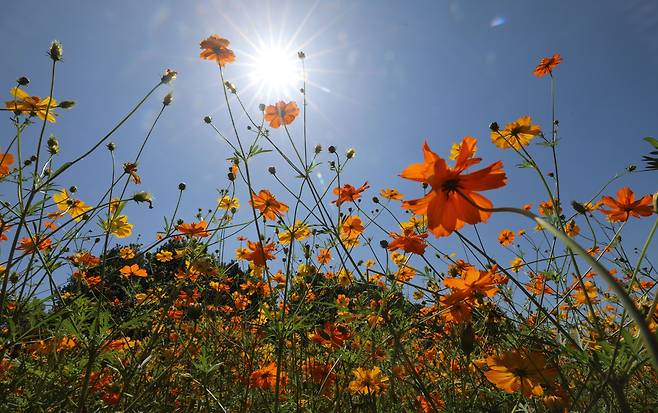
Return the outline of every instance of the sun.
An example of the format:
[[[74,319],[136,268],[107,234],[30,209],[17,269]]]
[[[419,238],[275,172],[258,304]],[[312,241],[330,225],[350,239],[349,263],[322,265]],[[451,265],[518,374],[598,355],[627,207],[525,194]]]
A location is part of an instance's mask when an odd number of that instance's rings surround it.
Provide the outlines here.
[[[259,47],[254,53],[250,67],[250,71],[249,76],[253,85],[263,94],[268,98],[280,98],[289,97],[294,89],[299,89],[302,78],[301,68],[297,56],[297,52],[282,47],[274,46]]]

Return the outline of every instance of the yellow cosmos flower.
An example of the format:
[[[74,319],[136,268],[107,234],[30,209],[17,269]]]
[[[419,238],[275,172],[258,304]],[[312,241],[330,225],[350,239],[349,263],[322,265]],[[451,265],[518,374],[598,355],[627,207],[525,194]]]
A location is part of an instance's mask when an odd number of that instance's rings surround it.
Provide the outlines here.
[[[159,252],[156,255],[156,260],[163,263],[171,261],[173,258],[173,252],[164,250]]]
[[[135,253],[133,249],[129,247],[121,247],[119,251],[119,255],[122,259],[126,260],[135,258]]]
[[[217,200],[219,208],[228,210],[233,209],[238,209],[240,206],[239,199],[236,197],[232,197],[228,195],[223,196]]]
[[[67,212],[75,221],[80,221],[86,212],[88,212],[91,208],[82,201],[80,200],[70,198],[68,193],[65,188],[63,190],[53,195],[53,200],[56,204],[57,208],[61,211]]]
[[[306,224],[300,220],[296,220],[294,224],[290,229],[283,231],[278,234],[279,239],[281,244],[289,244],[292,238],[298,241],[302,241],[310,236],[311,232],[307,224]]]
[[[541,132],[540,126],[532,124],[532,118],[529,116],[523,116],[516,120],[507,124],[504,130],[492,130],[491,135],[491,139],[494,144],[500,148],[510,148],[519,149],[524,146],[527,146],[532,139]]]
[[[41,98],[37,96],[30,96],[27,92],[17,87],[15,87],[10,90],[13,100],[5,102],[5,107],[13,111],[22,114],[30,115],[34,114],[43,120],[47,119],[48,122],[56,123],[56,115],[54,112],[55,107],[58,105],[55,99],[51,98],[52,97]],[[46,119],[46,112],[48,108],[48,115]]]
[[[388,377],[384,376],[380,368],[378,367],[373,367],[372,369],[357,368],[353,372],[355,379],[351,381],[348,388],[350,392],[360,394],[376,394],[387,389],[388,383]]]
[[[103,230],[110,233],[118,238],[124,238],[129,236],[132,234],[133,224],[128,223],[128,217],[125,215],[120,215],[112,219],[112,218],[102,222],[102,226]]]

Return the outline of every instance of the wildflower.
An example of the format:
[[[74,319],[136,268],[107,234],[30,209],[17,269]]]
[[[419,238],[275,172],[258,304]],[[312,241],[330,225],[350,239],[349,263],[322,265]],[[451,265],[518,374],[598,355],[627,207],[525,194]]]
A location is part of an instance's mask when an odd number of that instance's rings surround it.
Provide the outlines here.
[[[520,390],[525,397],[538,396],[543,395],[542,383],[550,383],[555,377],[557,373],[556,369],[546,367],[546,361],[544,355],[538,352],[523,353],[519,351],[510,351],[500,355],[487,357],[486,361],[489,369],[484,374],[488,380],[502,390],[508,393],[513,393]]]
[[[607,209],[601,206],[600,211],[607,215],[608,221],[613,222],[626,222],[631,216],[638,217],[652,215],[652,200],[650,195],[646,195],[635,201],[635,194],[627,187],[623,187],[617,191],[616,199],[609,196],[605,196],[600,200]]]
[[[365,229],[363,225],[362,221],[359,216],[353,215],[345,218],[340,226],[340,239],[345,243],[358,243],[358,239]]]
[[[48,249],[52,244],[52,240],[49,238],[43,238],[38,235],[31,237],[25,237],[19,240],[19,245],[18,249],[25,251],[27,253],[33,253],[37,251],[37,249],[41,251]]]
[[[58,106],[56,100],[50,97],[45,98],[41,98],[37,96],[30,96],[27,92],[17,87],[15,87],[10,90],[13,100],[5,102],[5,107],[8,109],[13,111],[18,114],[35,115],[42,119],[55,124],[57,115],[54,112],[54,108]],[[46,118],[46,112],[48,113]]]
[[[264,117],[265,121],[269,122],[270,127],[277,129],[282,125],[290,125],[299,114],[300,110],[295,102],[293,101],[286,103],[284,101],[280,101],[273,105],[267,106],[264,111]]]
[[[549,216],[554,214],[558,214],[558,215],[562,213],[562,209],[559,205],[558,199],[554,200],[556,205],[554,205],[553,200],[549,200],[540,202],[538,209],[540,215]]]
[[[392,189],[388,188],[389,189],[383,189],[380,191],[380,195],[384,198],[392,200],[401,200],[403,199],[403,195],[396,189]]]
[[[225,195],[220,198],[219,197],[217,201],[218,203],[218,208],[228,210],[233,209],[238,209],[240,206],[239,199],[236,197],[232,197],[228,195]]]
[[[172,81],[176,79],[178,72],[171,69],[165,69],[165,70],[161,78],[161,82],[164,84],[168,84]]]
[[[66,189],[62,189],[61,191],[53,195],[53,200],[60,211],[68,212],[71,217],[76,221],[80,221],[83,217],[91,208],[82,201],[80,200],[70,198]]]
[[[541,132],[540,126],[532,124],[532,118],[529,116],[523,116],[518,119],[506,125],[505,129],[491,132],[491,139],[494,144],[500,148],[513,148],[518,150],[522,147],[527,146],[532,139]]]
[[[501,230],[498,236],[498,240],[500,244],[504,246],[508,246],[512,244],[514,240],[515,236],[513,232],[507,229],[503,229],[505,230]]]
[[[152,194],[148,192],[143,191],[139,191],[134,194],[132,199],[137,203],[146,202],[149,204],[149,208],[152,209],[153,205],[152,206],[153,201]]]
[[[563,61],[561,54],[556,53],[551,57],[546,57],[541,59],[539,65],[533,70],[532,74],[538,77],[542,77],[549,73],[552,77],[552,72],[555,67]]]
[[[126,265],[122,268],[120,270],[120,274],[125,277],[132,276],[140,277],[144,278],[148,276],[146,269],[142,269],[138,264],[133,264],[131,265]]]
[[[278,236],[281,244],[289,244],[292,238],[298,241],[302,241],[308,237],[311,233],[311,232],[307,224],[306,224],[300,220],[296,220],[294,224],[288,229],[279,233]]]
[[[401,265],[397,272],[395,274],[394,278],[396,282],[401,283],[408,282],[412,280],[415,276],[416,274],[416,270],[415,270],[411,267],[407,265]]]
[[[350,392],[358,394],[377,394],[387,389],[388,385],[388,377],[384,376],[380,368],[375,366],[371,369],[365,369],[360,367],[352,371],[356,379],[351,381],[348,388]]]
[[[566,223],[564,228],[565,232],[569,237],[573,237],[577,236],[580,232],[580,227],[576,224],[574,220],[571,220]]]
[[[366,181],[360,188],[356,188],[350,184],[346,184],[342,187],[338,187],[333,190],[334,194],[338,196],[337,200],[331,201],[338,206],[345,202],[356,202],[361,196],[362,192],[370,187]]]
[[[521,257],[517,257],[513,259],[512,259],[509,264],[511,269],[515,272],[519,272],[520,270],[524,265],[523,259],[519,258]]]
[[[310,340],[323,346],[323,347],[337,349],[343,347],[345,343],[352,335],[347,327],[329,322],[325,322],[322,328],[316,327],[313,333],[309,334],[309,338]]]
[[[267,190],[263,189],[257,195],[252,192],[252,200],[250,201],[250,205],[259,210],[265,220],[274,220],[279,216],[288,211],[288,206],[284,203],[279,201]]]
[[[273,253],[276,247],[274,243],[270,243],[263,246],[262,241],[254,242],[248,241],[247,244],[249,250],[243,254],[244,259],[250,261],[257,267],[264,267],[266,260],[272,260],[276,258]]]
[[[462,143],[457,142],[452,144],[449,159],[455,161],[456,161],[459,156],[460,150],[461,152]],[[474,156],[477,150],[477,145],[474,145],[472,150],[473,152],[472,156]],[[475,138],[471,137],[469,138],[473,139]]]
[[[537,275],[528,283],[526,284],[526,288],[530,293],[536,295],[553,294],[556,292],[552,288],[546,285],[546,278],[542,275]]]
[[[110,233],[118,238],[125,238],[131,235],[134,225],[129,223],[127,215],[118,215],[118,216],[111,218],[102,222],[102,226],[103,230]]]
[[[137,164],[132,162],[127,162],[123,164],[124,172],[130,176],[132,180],[135,184],[140,184],[141,182],[141,178],[137,173]]]
[[[318,263],[323,264],[328,264],[331,260],[331,254],[329,249],[320,249],[318,253],[317,259]]]
[[[425,239],[428,235],[425,233],[419,234],[411,229],[405,229],[403,235],[393,232],[389,233],[393,240],[388,245],[388,250],[393,251],[400,249],[408,253],[413,253],[419,255],[423,255],[427,245]]]
[[[317,362],[313,360],[309,360],[302,365],[303,370],[311,379],[314,383],[318,385],[322,385],[324,389],[330,389],[334,384],[337,378],[337,374],[332,368],[332,364],[325,364]]]
[[[598,300],[598,290],[595,284],[590,281],[587,281],[583,283],[584,289],[582,288],[580,284],[577,284],[573,293],[573,297],[576,304],[581,305],[585,305],[588,301],[595,304]]]
[[[12,154],[8,153],[2,153],[0,150],[0,177],[3,177],[9,174],[11,165],[12,165],[14,161],[14,157]]]
[[[424,232],[427,226],[427,217],[424,215],[413,215],[408,221],[400,223],[400,227],[404,230],[409,229],[414,229],[420,232]]]
[[[473,150],[477,141],[473,138],[467,137],[463,140],[461,150],[454,167],[447,167],[445,160],[431,151],[426,141],[423,148],[425,160],[423,164],[412,164],[400,174],[401,177],[429,184],[433,189],[423,198],[403,202],[403,208],[409,209],[417,214],[427,215],[429,230],[437,237],[445,236],[462,227],[466,223],[473,224],[486,221],[491,214],[480,209],[483,208],[492,208],[492,203],[477,192],[506,186],[507,179],[502,167],[502,162],[498,161],[483,169],[467,174],[462,174],[467,168],[480,162],[481,158],[473,158]]]
[[[160,262],[165,263],[171,261],[173,258],[173,254],[171,251],[163,250],[157,253],[156,254],[156,260]]]
[[[208,223],[204,220],[197,222],[187,223],[183,223],[177,226],[178,231],[185,235],[192,237],[207,237],[211,234],[207,231]]]
[[[128,247],[123,247],[119,249],[119,255],[121,259],[127,260],[135,258],[135,252],[132,248]]]
[[[276,386],[277,368],[277,363],[273,361],[266,366],[253,372],[250,376],[250,384],[255,387],[265,390],[275,390]],[[286,372],[282,371],[279,374],[279,383],[280,389],[286,386],[288,377]]]
[[[498,291],[497,285],[504,280],[496,274],[497,267],[487,271],[479,271],[476,267],[470,266],[462,273],[460,278],[446,277],[444,281],[445,286],[470,297],[479,294],[489,297],[494,296]]]
[[[235,53],[228,47],[230,43],[227,39],[222,38],[215,34],[204,40],[200,44],[202,51],[200,54],[200,58],[207,60],[214,60],[222,67],[235,61]]]

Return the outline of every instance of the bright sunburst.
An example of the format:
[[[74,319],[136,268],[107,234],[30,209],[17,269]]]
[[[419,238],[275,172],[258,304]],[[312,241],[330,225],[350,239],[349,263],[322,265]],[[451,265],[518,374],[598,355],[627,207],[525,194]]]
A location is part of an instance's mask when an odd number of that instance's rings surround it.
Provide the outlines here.
[[[252,60],[249,65],[250,67],[249,75],[252,85],[258,90],[258,94],[270,98],[282,98],[290,96],[293,91],[299,88],[302,77],[301,67],[297,56],[297,52],[282,47],[274,46],[260,46],[253,54]]]

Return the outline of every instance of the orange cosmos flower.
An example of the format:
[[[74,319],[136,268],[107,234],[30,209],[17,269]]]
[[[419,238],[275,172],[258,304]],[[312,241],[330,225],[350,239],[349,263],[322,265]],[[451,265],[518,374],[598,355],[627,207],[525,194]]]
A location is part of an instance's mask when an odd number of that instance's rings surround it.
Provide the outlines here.
[[[650,195],[646,195],[635,201],[635,194],[627,187],[622,187],[617,193],[617,199],[608,196],[604,196],[601,200],[604,206],[611,209],[606,209],[602,206],[599,211],[607,215],[608,222],[625,222],[632,216],[636,217],[645,216],[650,216],[652,213],[652,199]]]
[[[329,249],[320,249],[317,257],[318,263],[323,264],[328,264],[331,260],[331,253]]]
[[[269,122],[270,127],[274,128],[278,128],[282,125],[290,125],[299,114],[300,110],[295,102],[293,101],[286,103],[283,101],[279,101],[274,105],[270,105],[265,108],[264,115],[265,121]]]
[[[515,236],[513,232],[507,229],[505,229],[500,231],[498,238],[499,243],[504,246],[508,246],[512,244],[514,240]]]
[[[276,386],[277,367],[276,362],[271,362],[266,366],[253,372],[250,376],[250,383],[255,387],[265,390],[274,390]],[[279,377],[280,377],[279,384],[281,390],[287,383],[287,374],[285,371],[281,371]]]
[[[351,337],[351,334],[347,327],[336,325],[330,322],[326,322],[322,329],[316,328],[314,332],[309,335],[310,340],[328,348],[332,348],[336,349],[342,347],[346,341]]]
[[[345,218],[340,226],[340,240],[348,246],[354,246],[358,244],[359,240],[359,236],[364,232],[365,228],[362,221],[358,215],[353,215]]]
[[[37,249],[41,251],[47,249],[52,245],[52,241],[48,238],[42,238],[38,235],[32,237],[26,237],[19,240],[20,245],[19,245],[18,249],[25,251],[27,253],[33,253],[37,251]]]
[[[228,40],[222,38],[215,34],[204,40],[200,44],[202,51],[200,54],[200,58],[207,60],[215,60],[222,67],[235,61],[235,53],[230,49],[228,47],[230,43]]]
[[[271,260],[275,259],[273,252],[276,247],[274,243],[270,243],[264,246],[261,242],[254,242],[248,241],[247,244],[249,251],[247,251],[243,254],[243,258],[247,260],[252,262],[254,266],[259,267],[264,267],[266,260]]]
[[[140,277],[144,278],[148,276],[147,272],[146,270],[141,268],[138,264],[134,264],[130,265],[126,265],[122,268],[120,270],[120,274],[125,277],[132,276]]]
[[[9,174],[11,165],[14,161],[14,157],[12,154],[8,153],[4,153],[0,152],[0,177],[3,177]]]
[[[530,282],[526,284],[526,288],[531,294],[538,295],[549,294],[553,294],[556,292],[552,288],[546,285],[546,278],[542,275],[536,275]]]
[[[532,74],[538,77],[542,77],[549,73],[552,77],[552,72],[555,67],[563,61],[561,54],[556,53],[551,57],[546,57],[541,59],[539,65],[533,70]]]
[[[479,271],[476,267],[470,266],[463,272],[459,278],[447,277],[443,280],[446,287],[450,288],[454,291],[462,293],[468,296],[474,296],[478,294],[489,297],[494,296],[498,291],[497,285],[505,281],[505,279],[496,273],[498,267],[494,266],[491,270],[485,271]]]
[[[426,141],[423,147],[424,155],[424,163],[410,165],[399,175],[403,178],[422,182],[431,186],[431,191],[423,198],[403,202],[403,208],[409,209],[417,214],[427,215],[428,221],[428,229],[437,237],[446,236],[467,224],[474,224],[486,221],[491,214],[478,208],[492,208],[492,203],[477,192],[506,186],[507,180],[501,161],[496,162],[485,168],[466,174],[462,174],[466,169],[480,162],[481,158],[473,158],[473,150],[476,144],[476,139],[467,136],[462,142],[462,146],[454,167],[448,167],[446,161],[430,150]]]
[[[384,198],[392,200],[401,200],[403,199],[403,195],[396,189],[392,189],[388,188],[389,189],[383,189],[380,191],[380,195]]]
[[[488,380],[502,390],[508,393],[513,393],[520,390],[525,397],[538,396],[543,395],[543,389],[541,384],[551,382],[558,373],[555,369],[546,367],[546,361],[544,355],[538,352],[522,353],[518,351],[510,351],[498,356],[491,356],[486,359],[489,370],[484,373]]]
[[[202,221],[189,223],[184,223],[177,226],[178,231],[179,231],[183,234],[194,237],[207,237],[211,234],[207,231],[208,223],[204,220],[200,220]]]
[[[57,115],[54,113],[54,109],[58,106],[56,100],[50,97],[42,98],[35,96],[30,96],[27,92],[17,87],[15,87],[10,90],[13,100],[5,102],[5,107],[19,114],[34,115],[38,116],[40,119],[55,123]],[[48,113],[46,119],[46,111]]]
[[[532,139],[541,132],[541,128],[537,125],[532,124],[532,118],[529,116],[523,116],[518,119],[506,125],[504,130],[492,130],[491,135],[492,142],[499,148],[513,148],[518,150],[523,146],[527,146]]]
[[[393,232],[389,233],[394,240],[388,244],[388,251],[394,251],[401,248],[405,252],[423,255],[427,245],[425,239],[429,235],[426,233],[419,234],[411,229],[405,229],[403,235]]]
[[[267,190],[263,189],[258,194],[252,193],[252,200],[250,201],[250,205],[259,210],[263,216],[265,220],[275,220],[279,216],[288,211],[288,206],[284,203],[279,201]]]
[[[360,188],[356,188],[350,184],[346,184],[342,187],[334,188],[333,193],[338,196],[337,200],[331,201],[338,206],[345,202],[356,202],[361,196],[362,192],[369,188],[367,180]]]

